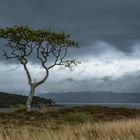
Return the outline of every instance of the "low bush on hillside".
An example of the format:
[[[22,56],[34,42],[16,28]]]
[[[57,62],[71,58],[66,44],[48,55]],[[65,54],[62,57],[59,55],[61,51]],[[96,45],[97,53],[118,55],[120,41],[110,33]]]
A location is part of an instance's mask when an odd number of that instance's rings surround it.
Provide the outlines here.
[[[10,111],[11,112],[16,112],[25,111],[26,110],[26,106],[22,104],[18,104],[11,106]]]
[[[75,113],[71,113],[67,116],[67,120],[71,122],[80,122],[78,123],[82,122],[80,123],[84,122],[89,121],[89,120],[91,116],[88,114],[84,112],[73,112]]]

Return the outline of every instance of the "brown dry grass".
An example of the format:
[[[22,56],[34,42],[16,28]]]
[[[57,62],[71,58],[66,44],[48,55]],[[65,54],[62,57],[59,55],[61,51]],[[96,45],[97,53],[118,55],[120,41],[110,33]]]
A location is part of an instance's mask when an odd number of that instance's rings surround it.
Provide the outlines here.
[[[134,119],[130,120],[126,120],[128,121],[121,120],[110,122],[102,122],[94,123],[88,122],[80,124],[72,125],[64,124],[59,126],[59,128],[55,129],[42,128],[36,127],[28,127],[28,126],[13,128],[15,129],[8,128],[4,129],[0,128],[0,140],[140,140],[140,119]]]
[[[12,113],[0,113],[0,140],[140,140],[140,110],[133,109],[119,108],[98,107],[96,106],[84,106],[82,107],[78,107],[63,109],[47,109],[45,108],[40,110],[32,111],[23,111]]]

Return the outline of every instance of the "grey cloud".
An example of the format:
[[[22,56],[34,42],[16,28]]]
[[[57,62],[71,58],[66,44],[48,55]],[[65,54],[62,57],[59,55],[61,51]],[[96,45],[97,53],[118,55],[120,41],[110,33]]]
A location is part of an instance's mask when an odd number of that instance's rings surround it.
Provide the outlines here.
[[[72,91],[70,92],[81,91],[105,91],[124,92],[139,92],[140,90],[140,85],[139,87],[140,79],[140,71],[135,71],[126,73],[120,77],[116,78],[113,76],[108,76],[92,78],[92,75],[89,77],[82,76],[82,73],[79,73],[80,78],[76,78],[74,74],[73,77],[68,77],[66,72],[62,73],[58,71],[58,74],[57,72],[53,73],[55,72],[50,73],[50,77],[48,79],[43,85],[38,88],[37,89],[36,94],[40,93],[55,92],[67,92]],[[6,68],[6,66],[2,65],[1,64],[0,75],[1,78],[0,83],[0,90],[2,91],[18,93],[27,94],[29,89],[29,87],[27,83],[27,80],[26,75],[22,67],[20,69],[15,65],[7,65],[10,66]],[[44,74],[39,72],[39,71],[34,73],[32,70],[32,75],[40,79],[40,75]]]
[[[63,85],[63,92],[74,91],[72,92],[79,91],[105,91],[122,92],[139,92],[140,90],[140,85],[139,87],[140,79],[140,71],[136,71],[138,72],[127,73],[121,77],[117,78],[111,77],[113,76],[107,76],[100,78],[85,79],[78,81],[80,80],[74,80],[70,81],[66,79],[64,80],[68,82],[61,81],[59,82],[64,84]],[[57,86],[56,84],[55,89],[49,82],[47,83],[51,86],[48,86],[48,91],[52,91],[53,90],[55,92],[62,92],[61,88],[62,88],[61,86]],[[54,84],[55,86],[55,83]],[[64,88],[65,87],[67,88]]]
[[[139,15],[140,11],[140,1],[136,0],[104,0],[87,0],[89,1],[81,0],[61,0],[57,1],[51,0],[52,1],[46,0],[35,1],[31,0],[17,0],[9,1],[11,0],[6,0],[1,2],[0,9],[0,14],[1,26],[7,26],[17,24],[28,24],[34,27],[39,28],[46,28],[51,27],[55,30],[63,30],[71,34],[74,39],[79,41],[81,46],[90,46],[94,43],[98,41],[103,41],[108,43],[115,47],[115,48],[124,52],[132,52],[133,50],[131,46],[136,42],[139,41],[140,35],[140,31],[138,30],[140,27],[140,19]]]
[[[71,82],[69,83],[76,81],[72,78],[68,78],[64,80],[67,82]]]

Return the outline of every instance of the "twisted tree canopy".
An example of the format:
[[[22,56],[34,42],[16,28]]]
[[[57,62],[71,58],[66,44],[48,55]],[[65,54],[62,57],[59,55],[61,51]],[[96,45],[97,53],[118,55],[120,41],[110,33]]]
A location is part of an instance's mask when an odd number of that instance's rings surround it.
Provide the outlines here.
[[[38,82],[34,81],[34,86],[36,87],[44,82],[47,78],[48,74],[48,70],[52,68],[57,65],[65,66],[70,68],[79,63],[75,59],[73,60],[64,60],[67,54],[69,48],[78,47],[78,43],[72,40],[71,39],[69,35],[67,35],[63,32],[57,33],[50,30],[43,29],[39,30],[40,29],[34,29],[28,26],[24,26],[20,25],[22,26],[17,26],[5,28],[0,28],[0,38],[6,39],[7,40],[7,44],[8,45],[4,46],[10,48],[10,52],[5,49],[3,50],[4,54],[3,55],[8,59],[16,59],[23,65],[26,72],[28,78],[29,84],[33,84],[31,76],[26,64],[27,64],[29,60],[29,56],[34,52],[36,58],[40,61],[40,65],[46,70],[46,75],[42,80]],[[49,58],[51,59],[51,63],[47,63]]]

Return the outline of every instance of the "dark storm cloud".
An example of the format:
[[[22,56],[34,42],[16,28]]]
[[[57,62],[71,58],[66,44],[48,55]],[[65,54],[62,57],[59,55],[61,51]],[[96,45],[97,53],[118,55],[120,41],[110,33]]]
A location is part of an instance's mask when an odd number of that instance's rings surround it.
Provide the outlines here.
[[[79,81],[79,80],[68,81],[66,78],[64,81],[60,81],[66,84],[63,85],[67,87],[65,92],[70,91],[101,91],[105,91],[122,92],[139,92],[140,90],[140,85],[139,87],[140,79],[140,71],[136,71],[138,72],[127,73],[120,77],[116,78],[115,78],[112,76],[105,76],[101,78],[84,79]],[[58,90],[62,91],[59,88],[61,87],[57,87],[57,91]],[[51,84],[50,87],[48,88],[51,88]],[[68,83],[69,81],[69,85]]]
[[[78,73],[71,74],[71,72],[67,71],[64,73],[57,74],[57,72],[61,72],[61,69],[54,71],[52,78],[49,79],[47,84],[40,88],[40,92],[52,91],[56,92],[69,91],[75,90],[78,91],[87,90],[93,91],[97,90],[124,91],[132,91],[136,92],[140,91],[139,85],[140,81],[139,64],[138,62],[128,66],[125,64],[131,61],[125,61],[126,59],[136,61],[140,56],[140,0],[4,0],[0,0],[0,27],[4,27],[11,26],[19,24],[29,25],[35,28],[51,28],[55,31],[64,31],[70,34],[72,38],[80,43],[81,49],[75,49],[70,52],[70,56],[75,58],[82,62],[88,64],[83,66],[82,70],[77,68]],[[22,84],[27,80],[23,72],[22,74],[23,69],[18,70],[17,66],[13,68],[8,71],[9,64],[6,63],[16,62],[14,61],[4,61],[0,63],[1,70],[0,72],[1,78],[0,85],[0,89],[9,89],[9,91],[13,88],[17,89],[15,90],[27,89],[27,84]],[[5,42],[0,41],[1,48],[5,47]],[[120,68],[114,75],[112,74],[108,76],[111,72],[113,73],[120,66]],[[122,75],[118,78],[114,79],[116,73]],[[130,74],[124,74],[125,71],[134,72]],[[0,56],[0,61],[5,60],[1,54]],[[35,61],[35,60],[31,55],[31,60]],[[19,87],[17,88],[17,84],[21,83]],[[2,55],[2,49],[0,52]],[[107,69],[108,64],[109,68]],[[69,74],[69,77],[66,76]],[[122,63],[119,65],[118,63]],[[8,72],[12,71],[12,73]],[[57,84],[62,83],[64,84]]]
[[[71,34],[74,39],[79,41],[81,46],[90,46],[98,41],[102,41],[107,43],[115,47],[115,48],[124,52],[132,52],[133,50],[132,46],[135,42],[139,41],[140,35],[140,15],[139,17],[140,11],[140,1],[136,0],[87,0],[89,1],[81,0],[58,0],[60,1],[52,0],[41,0],[37,1],[31,0],[7,0],[1,1],[0,10],[0,14],[1,26],[8,26],[18,24],[27,24],[37,28],[46,28],[51,27],[55,30],[59,31],[63,30]],[[88,53],[88,47],[87,50]],[[82,50],[85,51],[85,49]]]

